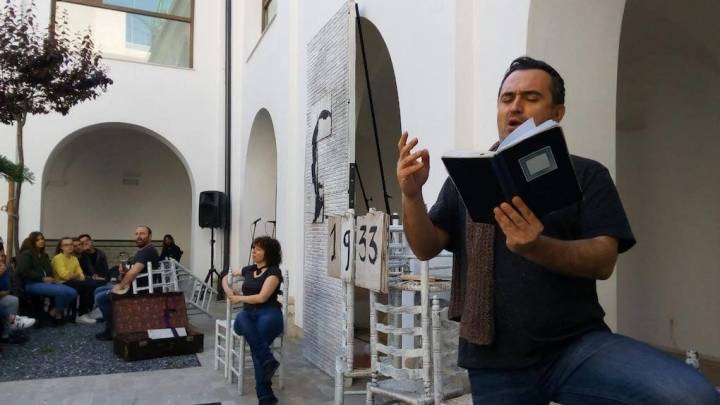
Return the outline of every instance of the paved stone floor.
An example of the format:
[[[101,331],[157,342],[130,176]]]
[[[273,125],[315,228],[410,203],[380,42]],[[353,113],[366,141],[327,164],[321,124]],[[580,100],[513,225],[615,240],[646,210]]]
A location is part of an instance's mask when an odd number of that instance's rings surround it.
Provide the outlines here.
[[[205,349],[198,357],[202,366],[181,369],[89,376],[6,382],[0,384],[0,404],[6,405],[17,404],[25,405],[38,404],[120,404],[205,404],[209,403],[236,404],[257,404],[254,389],[254,382],[251,369],[246,372],[245,384],[246,392],[244,396],[237,394],[236,384],[230,385],[224,382],[222,372],[213,369],[214,320],[202,315],[191,316],[191,322],[205,332]],[[315,367],[303,357],[299,339],[288,339],[286,364],[287,376],[284,390],[276,392],[281,404],[333,404],[334,387],[330,377]],[[352,405],[364,403],[364,397],[348,397],[346,404]],[[43,358],[27,359],[29,366],[34,362],[42,362]]]

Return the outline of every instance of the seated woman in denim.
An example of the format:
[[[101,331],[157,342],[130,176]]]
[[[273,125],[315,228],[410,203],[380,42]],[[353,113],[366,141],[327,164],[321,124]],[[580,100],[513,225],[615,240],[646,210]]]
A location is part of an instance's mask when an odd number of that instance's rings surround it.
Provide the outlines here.
[[[76,290],[57,281],[53,276],[50,258],[45,252],[45,239],[42,233],[36,231],[31,233],[22,243],[17,260],[16,270],[23,283],[25,293],[29,295],[53,297],[54,305],[49,312],[54,327],[64,323],[64,312],[68,305],[75,302],[77,295]]]
[[[243,303],[243,309],[237,316],[234,323],[234,329],[237,334],[244,336],[250,347],[255,371],[256,393],[260,404],[276,404],[278,400],[274,395],[271,386],[271,379],[279,366],[279,362],[274,357],[269,347],[274,340],[283,330],[283,321],[280,303],[277,299],[283,279],[279,266],[282,259],[281,247],[279,242],[271,237],[263,236],[255,239],[252,244],[252,257],[255,264],[233,272],[233,276],[243,276],[242,295],[237,294],[228,286],[227,278],[224,278],[223,287],[226,293],[227,298],[232,304]]]

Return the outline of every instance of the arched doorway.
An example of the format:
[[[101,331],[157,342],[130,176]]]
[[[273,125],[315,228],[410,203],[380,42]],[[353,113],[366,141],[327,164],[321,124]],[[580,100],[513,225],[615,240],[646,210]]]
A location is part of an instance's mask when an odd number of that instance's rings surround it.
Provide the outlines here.
[[[191,250],[192,188],[190,177],[182,159],[160,136],[142,127],[119,123],[106,123],[85,128],[70,135],[57,145],[50,155],[42,176],[42,198],[41,229],[49,239],[69,235],[90,234],[107,254],[109,261],[115,261],[117,250],[127,250],[127,240],[132,241],[135,227],[139,224],[146,224],[152,228],[154,240],[160,241],[164,234],[172,234],[176,242],[183,250],[182,263],[190,263]]]
[[[700,0],[689,2],[658,2],[650,0],[628,0],[625,8],[619,54],[617,120],[617,175],[619,189],[639,244],[622,258],[618,281],[618,328],[620,332],[672,351],[698,350],[706,358],[720,359],[720,295],[716,292],[720,281],[718,250],[720,244],[720,185],[715,179],[720,148],[720,122],[717,111],[720,99],[720,33],[715,27],[715,18],[720,12],[720,3],[712,0]]]
[[[356,32],[355,102],[356,110],[355,157],[356,170],[355,185],[355,212],[358,216],[366,214],[371,207],[383,212],[387,211],[383,194],[387,193],[391,213],[399,213],[401,209],[401,194],[395,176],[395,170],[397,155],[397,142],[401,132],[400,109],[395,75],[392,62],[388,48],[378,28],[366,18],[359,18],[362,32],[362,45],[360,39],[360,31]],[[354,312],[355,326],[355,336],[365,342],[369,342],[369,290],[356,287]],[[378,152],[379,147],[385,183],[384,191]],[[369,81],[369,91],[364,62],[366,62]],[[371,111],[371,101],[374,112],[374,123]],[[375,130],[377,130],[377,144]]]
[[[255,237],[263,235],[274,235],[276,227],[277,197],[277,156],[275,132],[271,117],[268,111],[263,108],[255,116],[250,132],[245,163],[244,181],[240,221],[240,243],[241,261],[249,260],[249,256],[253,233]]]

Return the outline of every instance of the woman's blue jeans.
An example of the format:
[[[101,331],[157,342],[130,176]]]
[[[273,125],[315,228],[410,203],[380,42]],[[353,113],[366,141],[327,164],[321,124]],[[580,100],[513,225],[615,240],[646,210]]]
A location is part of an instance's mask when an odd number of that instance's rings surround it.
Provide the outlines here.
[[[678,360],[645,344],[624,336],[603,331],[589,333],[575,340],[562,350],[531,367],[520,369],[468,369],[469,373],[474,404],[548,404],[551,400],[564,405],[623,404],[662,404],[707,405],[720,404],[720,397],[714,387],[700,372]]]
[[[59,283],[52,283],[36,282],[26,284],[24,288],[26,293],[31,295],[46,296],[52,297],[54,300],[54,309],[57,311],[64,311],[71,302],[74,306],[74,301],[77,297],[77,293],[76,290],[66,285]]]
[[[283,321],[281,309],[277,307],[266,307],[255,309],[244,309],[237,314],[233,327],[236,333],[243,336],[250,347],[254,367],[256,386],[256,392],[258,399],[274,398],[274,394],[272,390],[270,381],[264,382],[265,378],[263,368],[270,361],[274,360],[270,347],[275,338],[279,336],[283,331]]]

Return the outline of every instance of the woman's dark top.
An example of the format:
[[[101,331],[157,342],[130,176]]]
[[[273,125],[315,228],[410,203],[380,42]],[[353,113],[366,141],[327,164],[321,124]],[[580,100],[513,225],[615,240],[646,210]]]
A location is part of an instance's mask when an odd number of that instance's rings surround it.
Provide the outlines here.
[[[160,256],[161,260],[172,258],[176,260],[176,261],[180,261],[181,255],[182,257],[183,252],[176,244],[172,244],[168,246],[163,245],[162,250]]]
[[[255,277],[256,272],[258,269],[257,265],[245,266],[241,271],[241,273],[244,278],[242,286],[242,293],[247,296],[259,294],[266,279],[270,276],[276,276],[282,284],[283,280],[282,273],[278,266],[269,266],[259,277]],[[280,309],[281,305],[277,298],[280,293],[280,284],[279,284],[266,302],[261,304],[244,304],[244,308],[249,309],[257,309],[269,307],[276,307]]]
[[[16,270],[23,283],[42,282],[43,277],[52,277],[52,268],[49,256],[43,252],[40,256],[36,254],[31,250],[26,250],[17,255],[17,263]]]

